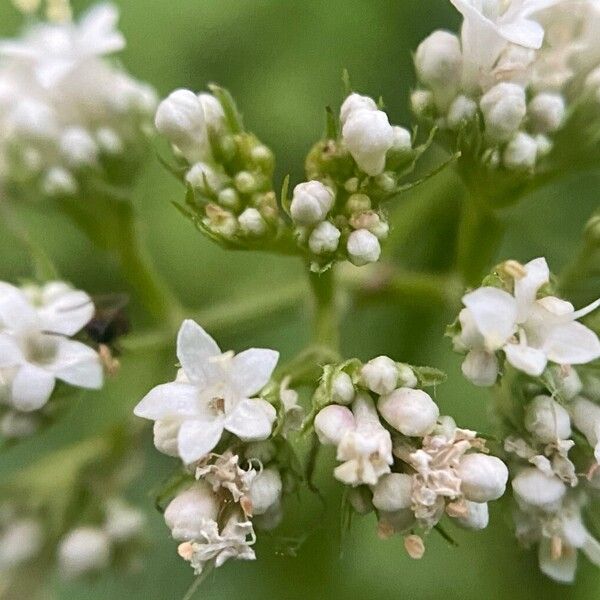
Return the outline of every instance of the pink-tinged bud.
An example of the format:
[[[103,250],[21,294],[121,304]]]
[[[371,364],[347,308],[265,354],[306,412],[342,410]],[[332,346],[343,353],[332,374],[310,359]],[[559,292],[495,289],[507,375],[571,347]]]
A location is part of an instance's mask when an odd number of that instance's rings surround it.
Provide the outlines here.
[[[400,433],[412,437],[423,437],[432,431],[439,416],[439,408],[427,393],[421,390],[406,388],[399,388],[388,394],[380,397],[378,404],[378,410],[385,420]]]
[[[190,541],[200,539],[206,520],[216,520],[219,509],[218,501],[209,484],[200,480],[186,490],[177,495],[166,508],[164,515],[165,522],[171,530],[173,539],[180,541]]]
[[[355,419],[351,410],[344,406],[334,405],[329,405],[321,410],[315,418],[314,427],[320,442],[326,445],[338,445],[346,431],[355,427]]]

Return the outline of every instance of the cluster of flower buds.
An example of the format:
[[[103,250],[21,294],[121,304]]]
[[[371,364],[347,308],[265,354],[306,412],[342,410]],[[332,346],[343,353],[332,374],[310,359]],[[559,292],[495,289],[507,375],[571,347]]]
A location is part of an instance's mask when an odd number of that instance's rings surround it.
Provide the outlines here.
[[[196,93],[183,89],[176,90],[159,104],[155,118],[156,128],[172,145],[180,164],[176,170],[189,188],[184,211],[200,229],[227,245],[240,246],[264,245],[265,240],[272,240],[278,237],[282,224],[273,185],[274,156],[271,150],[250,133],[244,130],[241,119],[230,95],[223,89],[211,85],[212,93]]]
[[[294,190],[289,212],[295,226],[295,233],[299,244],[308,254],[315,270],[327,268],[333,260],[348,260],[358,266],[378,261],[381,251],[381,241],[388,236],[389,226],[381,204],[400,192],[402,177],[411,172],[422,148],[414,149],[410,132],[401,127],[391,125],[385,112],[381,110],[372,98],[352,92],[341,106],[339,121],[330,114],[330,123],[325,138],[316,144],[309,154],[306,162],[307,182],[297,185]]]
[[[314,427],[321,444],[336,446],[336,458],[341,464],[334,471],[335,478],[352,488],[349,497],[352,508],[362,515],[374,510],[377,514],[379,535],[384,539],[398,532],[404,536],[406,550],[411,557],[420,559],[424,552],[423,538],[417,533],[428,533],[446,514],[462,526],[473,529],[484,529],[488,523],[488,502],[500,498],[504,493],[509,471],[500,459],[488,455],[484,440],[477,437],[476,432],[458,428],[451,417],[441,416],[437,405],[423,387],[443,381],[443,374],[432,369],[398,363],[384,355],[363,364],[356,360],[326,367],[322,382],[314,397],[315,411]]]
[[[236,355],[232,352],[222,352],[214,340],[195,322],[188,320],[182,324],[177,341],[177,354],[181,368],[174,382],[160,385],[149,392],[136,407],[135,414],[154,421],[154,444],[159,451],[180,458],[184,465],[184,475],[175,495],[166,508],[164,517],[174,539],[181,542],[178,552],[200,574],[207,564],[219,567],[229,558],[254,559],[255,528],[273,529],[282,519],[282,494],[293,486],[295,476],[285,435],[292,429],[298,428],[303,418],[296,391],[288,389],[286,378],[281,383],[271,378],[278,360],[278,352],[266,349],[250,349]]]
[[[0,397],[3,415],[0,421],[0,434],[6,438],[24,437],[33,433],[51,408],[48,403],[55,389],[57,380],[69,386],[90,389],[100,389],[103,383],[103,365],[99,353],[87,344],[71,338],[80,332],[93,318],[96,309],[89,295],[60,281],[53,281],[42,286],[28,285],[19,288],[0,281]],[[61,396],[61,391],[57,390],[53,396]]]
[[[448,134],[452,151],[458,146],[462,152],[491,169],[499,168],[526,173],[543,168],[541,161],[550,155],[560,130],[573,120],[572,112],[576,104],[581,104],[586,87],[594,95],[600,86],[598,77],[600,61],[596,32],[600,24],[600,10],[595,0],[584,0],[575,3],[564,0],[544,0],[473,3],[469,0],[450,0],[464,18],[460,37],[445,31],[435,31],[420,44],[415,55],[415,65],[420,86],[412,95],[412,107],[418,117],[433,121]],[[585,129],[594,129],[589,121]]]
[[[37,23],[29,27],[20,39],[0,41],[0,181],[5,188],[15,193],[33,190],[34,195],[61,197],[75,196],[82,188],[89,189],[99,181],[116,185],[123,181],[129,181],[144,155],[156,101],[155,93],[150,87],[135,80],[104,57],[122,49],[125,44],[124,36],[115,28],[119,13],[113,5],[103,4],[93,8],[76,23],[71,22]]]
[[[483,286],[466,294],[463,298],[464,306],[456,323],[449,328],[449,334],[453,339],[455,351],[467,354],[462,366],[463,374],[476,385],[491,386],[495,383],[505,361],[516,369],[534,377],[542,376],[549,362],[561,365],[579,365],[588,363],[600,357],[600,341],[595,332],[577,321],[600,306],[600,299],[579,310],[575,310],[572,304],[552,294],[549,268],[544,258],[537,258],[523,265],[514,260],[506,261],[484,280]]]

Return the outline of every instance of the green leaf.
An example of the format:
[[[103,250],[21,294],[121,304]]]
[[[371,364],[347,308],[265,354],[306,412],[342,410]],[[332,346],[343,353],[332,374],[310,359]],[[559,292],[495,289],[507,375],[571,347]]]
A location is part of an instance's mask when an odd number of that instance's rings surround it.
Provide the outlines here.
[[[242,133],[244,130],[243,121],[242,117],[232,96],[229,91],[215,84],[209,84],[209,89],[219,101],[223,109],[228,126],[232,133],[235,134]]]
[[[326,122],[325,137],[326,139],[335,140],[339,137],[339,127],[338,120],[334,112],[330,106],[326,106]]]
[[[422,387],[427,387],[436,386],[446,381],[447,376],[442,370],[427,366],[416,366],[410,365],[416,376],[419,384]]]

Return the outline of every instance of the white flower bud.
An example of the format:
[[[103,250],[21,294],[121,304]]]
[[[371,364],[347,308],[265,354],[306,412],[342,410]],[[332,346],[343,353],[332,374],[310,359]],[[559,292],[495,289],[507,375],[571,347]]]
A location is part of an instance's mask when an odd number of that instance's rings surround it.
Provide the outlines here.
[[[538,135],[533,136],[537,146],[537,157],[543,157],[548,155],[552,150],[553,146],[553,142],[545,135],[541,134],[536,134]]]
[[[564,98],[560,94],[550,93],[540,93],[535,96],[528,105],[527,114],[529,122],[534,131],[541,133],[549,133],[557,130],[562,125],[566,110]]]
[[[221,131],[225,125],[225,115],[221,104],[217,98],[211,94],[207,93],[201,93],[197,95],[202,106],[205,124],[208,129],[215,132]]]
[[[347,199],[345,207],[346,211],[351,214],[364,212],[370,210],[371,206],[371,202],[370,198],[366,194],[358,193],[354,193]]]
[[[418,78],[433,90],[435,99],[439,109],[443,110],[455,94],[460,84],[462,69],[462,54],[459,40],[457,36],[448,32],[439,30],[434,32],[421,42],[417,49],[415,56],[415,66]]]
[[[282,492],[282,481],[278,470],[274,468],[267,468],[260,472],[253,480],[250,489],[249,494],[252,504],[252,514],[257,515],[264,514],[270,507],[279,502]]]
[[[199,190],[204,193],[217,192],[223,183],[223,176],[219,173],[211,166],[203,162],[196,162],[187,173],[185,179],[192,187]]]
[[[369,228],[369,231],[375,235],[378,240],[384,240],[388,237],[389,231],[389,224],[385,221],[380,218],[378,218],[377,222]]]
[[[97,153],[98,149],[95,141],[88,131],[80,127],[73,127],[66,130],[62,135],[60,141],[60,152],[68,164],[73,167],[78,167],[95,164],[97,158]]]
[[[409,365],[402,363],[396,363],[398,371],[398,381],[397,383],[398,387],[415,388],[418,384],[418,380],[413,369]]]
[[[504,494],[508,477],[508,470],[506,466],[499,458],[479,453],[465,454],[461,459],[456,471],[457,476],[461,479],[461,490],[468,501],[481,503],[496,500]]]
[[[512,487],[516,497],[520,501],[528,505],[541,508],[545,510],[552,510],[556,508],[566,492],[566,487],[562,481],[556,477],[547,475],[535,467],[530,467],[522,470],[512,481]]]
[[[58,127],[55,114],[51,107],[45,103],[28,98],[19,101],[7,117],[6,132],[8,136],[21,136],[36,140],[55,139],[60,131]]]
[[[550,368],[560,392],[566,399],[571,400],[581,392],[583,385],[576,369],[571,367],[565,367],[562,365],[553,365]]]
[[[335,226],[328,221],[323,221],[317,225],[310,235],[308,243],[311,251],[316,254],[321,254],[334,252],[338,246],[341,233]]]
[[[595,457],[597,462],[600,462],[600,406],[582,397],[576,397],[571,404],[571,412],[574,426],[585,436],[591,446],[595,448]]]
[[[411,437],[423,437],[432,431],[439,416],[439,408],[429,395],[425,391],[409,388],[399,388],[390,393],[380,397],[377,406],[380,413],[388,424],[404,435]]]
[[[332,400],[337,404],[345,405],[349,404],[354,400],[355,394],[355,389],[351,378],[346,372],[340,372],[334,377],[332,384]]]
[[[314,180],[301,183],[294,188],[293,197],[290,208],[292,218],[297,224],[304,225],[314,225],[324,220],[334,204],[334,195],[331,189],[318,181]]]
[[[530,170],[535,166],[538,147],[535,139],[526,133],[518,132],[507,145],[503,154],[503,160],[504,164],[508,169],[515,170]]]
[[[193,92],[183,89],[177,89],[159,104],[155,118],[155,125],[158,131],[180,150],[189,161],[203,160],[207,155],[209,146],[206,131],[206,124],[202,101]]]
[[[593,91],[599,90],[600,86],[600,67],[597,67],[591,71],[588,75],[585,81],[585,87]]]
[[[361,376],[363,384],[370,390],[380,395],[389,393],[396,389],[398,381],[398,368],[396,362],[386,356],[380,356],[372,359],[364,365],[361,370]]]
[[[463,95],[458,95],[450,105],[447,115],[447,123],[449,128],[453,130],[457,130],[466,123],[472,120],[475,116],[477,112],[477,105],[475,101],[468,97]]]
[[[388,171],[380,174],[375,177],[375,183],[379,189],[387,193],[391,193],[395,191],[398,184],[397,179],[394,173],[390,171]],[[400,150],[401,153],[404,150]]]
[[[222,206],[228,209],[235,210],[240,206],[240,199],[237,191],[233,188],[225,188],[218,193],[217,202]]]
[[[96,133],[96,137],[97,143],[100,149],[108,154],[115,155],[120,154],[124,149],[124,144],[120,137],[114,130],[107,127],[99,129]]]
[[[206,520],[216,520],[219,509],[218,501],[209,484],[203,481],[198,481],[186,490],[180,493],[170,502],[165,511],[164,516],[165,522],[171,530],[172,537],[179,541],[190,541],[200,539]]]
[[[340,112],[340,121],[343,126],[351,114],[359,110],[366,110],[377,111],[378,109],[377,105],[372,98],[355,93],[352,93],[346,98],[341,107]]]
[[[512,83],[502,82],[491,88],[480,100],[480,107],[483,113],[487,137],[494,142],[508,141],[519,128],[526,114],[526,98],[524,89],[520,86]]]
[[[321,443],[325,445],[338,445],[340,442],[345,432],[355,427],[355,418],[351,410],[344,406],[332,404],[324,408],[316,415],[314,423],[315,431]]]
[[[158,451],[163,453],[169,456],[176,457],[179,455],[178,450],[178,441],[177,437],[181,423],[179,419],[173,418],[165,418],[156,420],[153,427],[153,437],[154,445]]]
[[[544,443],[548,443],[555,442],[559,439],[566,439],[570,437],[571,433],[570,418],[566,410],[549,396],[541,395],[533,399],[527,406],[525,410],[524,420],[525,428],[540,441]]]
[[[373,504],[377,509],[388,512],[393,512],[409,508],[412,503],[412,476],[401,473],[389,473],[381,476],[378,482],[373,488]]]
[[[242,231],[248,235],[261,236],[266,232],[266,224],[259,211],[256,208],[248,207],[239,215],[238,220]]]
[[[240,193],[246,194],[250,194],[257,190],[257,180],[255,176],[251,173],[247,171],[242,171],[237,173],[235,177],[235,186]]]
[[[412,137],[410,132],[406,128],[398,126],[393,126],[393,142],[392,149],[396,152],[401,153],[408,152],[412,150]]]
[[[479,530],[485,529],[489,522],[489,512],[487,503],[479,503],[468,501],[466,500],[467,512],[464,516],[455,518],[455,521],[460,525],[468,529]]]
[[[342,139],[360,169],[372,177],[384,171],[386,155],[394,143],[394,132],[386,114],[381,111],[360,109],[351,113],[344,125],[342,131]]]
[[[347,192],[351,193],[355,193],[358,189],[359,181],[357,177],[352,177],[347,180],[346,180],[344,184],[344,188]]]
[[[276,448],[272,441],[266,440],[264,441],[252,442],[247,445],[244,451],[244,456],[249,460],[255,459],[264,465],[270,462],[276,456]]]
[[[77,191],[77,183],[71,172],[60,167],[52,167],[45,175],[41,184],[43,192],[49,196],[67,196],[74,195]]]
[[[421,118],[427,115],[434,107],[434,100],[433,93],[428,90],[415,90],[410,97],[411,109],[416,116]]]
[[[138,509],[128,505],[120,500],[113,500],[108,503],[107,508],[106,522],[104,528],[110,539],[120,543],[130,540],[140,534],[145,522],[145,515]]]
[[[43,530],[41,524],[33,519],[25,518],[9,523],[0,536],[0,571],[3,572],[18,566],[32,559],[42,550],[43,542]]]
[[[66,578],[71,579],[106,568],[110,560],[110,540],[108,536],[103,530],[93,527],[79,527],[68,533],[61,541],[58,547],[58,557],[61,573]]]
[[[347,242],[347,249],[350,262],[357,266],[362,266],[366,264],[375,262],[380,258],[381,249],[378,238],[366,229],[360,229],[351,233]]]

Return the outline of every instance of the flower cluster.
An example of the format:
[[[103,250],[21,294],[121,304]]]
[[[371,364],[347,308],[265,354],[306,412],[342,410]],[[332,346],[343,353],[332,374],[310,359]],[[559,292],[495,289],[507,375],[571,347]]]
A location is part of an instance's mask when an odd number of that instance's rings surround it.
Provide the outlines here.
[[[95,307],[89,295],[60,281],[54,281],[41,286],[29,285],[19,288],[0,281],[0,398],[4,407],[2,419],[0,423],[2,436],[9,438],[22,437],[34,432],[55,388],[57,380],[75,387],[98,390],[103,384],[103,367],[99,354],[87,344],[72,338],[88,324],[94,315]]]
[[[315,396],[315,406],[318,410],[313,424],[321,444],[336,446],[336,459],[342,463],[334,471],[335,478],[352,488],[349,501],[359,514],[376,510],[380,536],[385,538],[397,533],[405,535],[405,547],[412,558],[420,558],[424,551],[423,540],[415,531],[430,532],[446,513],[465,528],[484,529],[488,523],[488,502],[500,498],[504,493],[508,475],[507,467],[496,457],[487,455],[485,443],[475,432],[458,428],[452,417],[440,416],[438,405],[421,387],[443,380],[440,373],[431,369],[411,367],[382,355],[364,364],[354,360],[335,366],[326,367],[322,382]]]
[[[175,169],[189,188],[183,209],[200,229],[227,245],[244,247],[279,237],[282,224],[273,185],[274,158],[270,149],[259,141],[254,135],[244,130],[241,119],[231,98],[225,90],[212,85],[213,93],[195,93],[185,89],[176,90],[160,103],[156,112],[155,123],[157,130],[171,143],[180,163]]]
[[[14,193],[34,189],[34,195],[41,194],[56,197],[70,197],[100,181],[118,184],[130,180],[132,172],[136,171],[147,143],[150,121],[156,102],[154,91],[148,86],[133,79],[120,68],[110,63],[105,57],[125,47],[125,37],[115,28],[118,17],[117,9],[111,4],[102,4],[93,8],[77,22],[39,22],[29,27],[20,39],[0,41],[0,183]]]
[[[465,308],[460,312],[458,320],[448,331],[453,338],[455,350],[467,354],[462,366],[463,374],[476,385],[491,386],[496,382],[500,369],[500,357],[504,359],[516,369],[534,377],[541,376],[549,362],[561,365],[578,365],[588,363],[600,357],[600,341],[593,331],[576,321],[600,306],[600,299],[586,307],[576,311],[573,305],[551,293],[549,268],[544,258],[537,258],[523,265],[513,261],[504,262],[485,282],[483,286],[466,294],[463,298]]]
[[[501,168],[525,173],[548,168],[555,162],[550,156],[562,128],[576,129],[574,114],[581,104],[595,103],[592,97],[598,91],[600,53],[595,32],[600,22],[600,11],[595,0],[576,2],[561,0],[519,0],[480,2],[469,0],[450,0],[464,17],[460,37],[445,31],[435,31],[420,44],[415,55],[415,64],[420,86],[412,95],[413,110],[421,118],[434,120],[445,132],[453,150],[458,146],[464,154],[491,170]],[[560,146],[561,151],[573,152],[566,143]],[[594,130],[589,120],[584,124],[585,130]]]
[[[180,458],[184,465],[184,476],[175,495],[166,508],[164,517],[174,539],[180,542],[179,553],[199,575],[208,563],[219,568],[228,558],[254,559],[255,528],[273,529],[282,519],[281,502],[285,479],[291,485],[293,474],[290,467],[285,434],[301,422],[301,409],[297,403],[297,393],[287,387],[287,381],[274,382],[272,375],[278,360],[278,352],[265,349],[250,349],[236,355],[232,352],[222,353],[215,341],[195,322],[188,320],[182,324],[177,341],[177,354],[181,367],[174,382],[161,385],[150,391],[135,409],[135,414],[154,421],[154,442],[158,451]]]

